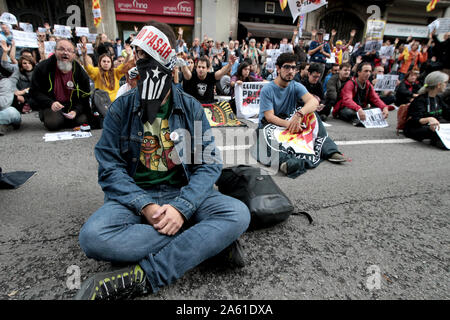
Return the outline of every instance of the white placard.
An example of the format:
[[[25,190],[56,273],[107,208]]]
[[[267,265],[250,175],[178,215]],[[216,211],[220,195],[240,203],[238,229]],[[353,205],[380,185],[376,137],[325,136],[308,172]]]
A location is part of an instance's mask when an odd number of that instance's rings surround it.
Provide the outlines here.
[[[27,32],[31,32],[35,31],[33,29],[33,25],[29,23],[20,22],[19,25],[20,28],[24,30],[23,31]]]
[[[17,25],[17,19],[13,14],[6,12],[5,12],[1,14],[0,18],[0,22],[7,24],[13,25]]]
[[[289,9],[290,9],[292,17],[293,17],[293,21],[295,21],[297,17],[316,10],[323,6],[328,4],[329,3],[325,0],[321,0],[318,4],[314,3],[317,1],[308,0],[304,1],[292,0],[288,0]]]
[[[450,18],[439,18],[434,21],[429,25],[428,26],[430,33],[434,30],[436,30],[436,34],[443,34],[449,32],[450,32]]]
[[[376,80],[377,78],[377,81],[374,87],[375,91],[395,91],[397,84],[399,76],[397,75],[382,75],[378,74]]]
[[[92,43],[86,43],[87,53],[88,54],[94,54],[94,51]],[[82,53],[81,51],[82,45],[83,44],[79,43],[77,45],[78,50],[78,54],[81,55]]]
[[[330,34],[328,33],[326,33],[323,38],[324,41],[329,41],[330,37]]]
[[[86,37],[88,37],[88,41],[94,43],[96,41],[97,35],[98,34],[90,34]]]
[[[293,51],[293,46],[290,44],[280,44],[280,48],[279,50],[280,54],[283,53],[292,53]]]
[[[333,51],[330,55],[330,56],[331,57],[326,59],[326,63],[331,64],[337,63],[336,62],[336,56],[334,52]]]
[[[379,51],[380,51],[382,47],[383,43],[383,40],[370,40],[365,43],[364,51],[367,52],[374,51],[372,50]]]
[[[16,47],[29,48],[38,48],[37,34],[32,32],[28,32],[16,30],[12,30],[13,38],[15,42]]]
[[[99,18],[101,18],[101,9],[94,9],[92,10],[94,19]]]
[[[363,125],[367,128],[382,128],[387,127],[389,126],[387,122],[382,113],[381,109],[377,108],[372,109],[362,110],[364,111],[366,115],[366,119],[365,121],[361,121]],[[357,114],[359,120],[359,115],[357,112]]]
[[[382,46],[380,50],[380,57],[382,58],[391,59],[394,54],[394,51],[395,49],[393,45],[389,46]]]
[[[235,87],[235,97],[236,105],[237,117],[246,119],[258,116],[260,107],[260,95],[261,89],[270,82],[244,82],[241,86],[237,85]]]
[[[44,42],[45,50],[45,54],[48,55],[55,52],[55,50],[56,42],[54,41],[46,41]]]
[[[382,40],[384,36],[384,30],[386,25],[386,21],[380,20],[368,20],[367,22],[366,33],[365,35],[366,39],[371,40]]]
[[[38,27],[38,32],[42,33],[46,33],[47,31],[47,29],[43,27]]]
[[[76,28],[75,32],[78,37],[84,36],[88,37],[90,33],[88,27],[76,27]]]
[[[440,129],[437,131],[436,132],[440,139],[447,149],[450,149],[450,124],[440,124]]]
[[[54,25],[54,29],[55,29],[54,35],[58,37],[68,38],[72,38],[72,34],[70,26]]]

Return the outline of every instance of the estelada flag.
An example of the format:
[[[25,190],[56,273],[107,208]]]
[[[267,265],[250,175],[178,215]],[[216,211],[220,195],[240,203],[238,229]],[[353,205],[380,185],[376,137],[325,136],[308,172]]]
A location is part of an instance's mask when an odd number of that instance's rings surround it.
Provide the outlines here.
[[[94,18],[94,23],[95,27],[98,27],[100,24],[102,20],[100,5],[99,0],[92,0],[92,10]]]
[[[287,0],[279,0],[281,9],[282,9],[283,12],[284,10],[287,5]]]
[[[426,10],[428,12],[429,12],[435,9],[436,5],[439,1],[440,0],[433,0],[427,5]]]

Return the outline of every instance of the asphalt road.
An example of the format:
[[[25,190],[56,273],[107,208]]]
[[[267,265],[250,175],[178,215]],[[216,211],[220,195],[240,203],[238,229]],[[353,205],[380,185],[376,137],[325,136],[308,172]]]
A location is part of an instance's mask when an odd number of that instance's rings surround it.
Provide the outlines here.
[[[340,150],[353,161],[337,165],[326,161],[296,179],[275,175],[274,179],[299,210],[310,212],[315,222],[311,226],[303,216],[292,216],[285,222],[271,228],[246,232],[241,238],[247,257],[247,265],[240,269],[221,268],[203,264],[190,271],[175,283],[144,299],[259,299],[449,299],[448,274],[449,262],[450,152],[440,150],[423,143],[411,142],[395,134],[395,112],[390,115],[390,127],[382,129],[358,128],[330,119],[329,135],[340,145]],[[67,288],[67,281],[74,273],[70,266],[78,266],[82,281],[93,273],[109,269],[111,264],[87,259],[78,245],[78,233],[83,223],[103,202],[103,194],[97,182],[97,164],[92,151],[102,131],[93,131],[92,138],[44,143],[43,137],[46,132],[34,113],[23,117],[22,129],[0,138],[0,165],[4,171],[38,171],[26,184],[15,190],[0,190],[0,299],[71,299],[77,290]],[[236,141],[239,151],[224,149],[224,156],[234,160],[225,165],[243,162],[249,158],[243,144]],[[384,140],[390,143],[370,143],[366,140]],[[237,129],[221,128],[220,133]],[[238,129],[243,135],[251,129]],[[349,141],[360,141],[355,144],[343,144]],[[220,138],[217,144],[226,145]]]

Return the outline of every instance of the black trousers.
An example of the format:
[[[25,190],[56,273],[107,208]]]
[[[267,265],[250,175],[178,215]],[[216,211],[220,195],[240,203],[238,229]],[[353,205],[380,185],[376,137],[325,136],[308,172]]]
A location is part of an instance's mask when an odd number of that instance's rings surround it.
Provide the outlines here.
[[[86,123],[88,123],[88,117],[84,114],[77,115],[74,119],[68,119],[63,115],[61,111],[55,112],[50,109],[45,109],[40,111],[40,118],[43,122],[45,127],[50,131],[57,131],[63,129],[76,127]]]

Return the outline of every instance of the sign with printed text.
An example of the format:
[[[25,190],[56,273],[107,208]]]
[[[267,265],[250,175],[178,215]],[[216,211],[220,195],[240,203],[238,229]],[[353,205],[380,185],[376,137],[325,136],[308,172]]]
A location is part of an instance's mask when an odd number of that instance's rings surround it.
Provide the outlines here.
[[[246,119],[254,117],[258,117],[259,113],[260,105],[260,98],[259,100],[261,89],[270,82],[245,82],[241,85],[235,85],[235,96],[237,116],[239,118],[244,118]]]
[[[54,41],[46,41],[44,42],[45,50],[45,54],[48,55],[55,52],[56,42]]]
[[[88,37],[90,33],[88,27],[76,27],[76,32],[75,30],[76,36],[80,37],[83,36],[84,36]]]
[[[96,41],[97,35],[98,34],[89,34],[87,37],[89,42],[95,43],[94,42]]]
[[[91,43],[86,43],[87,53],[88,54],[94,54],[93,44]],[[78,54],[80,55],[82,54],[81,50],[82,46],[82,44],[80,43],[77,44]]]
[[[371,41],[366,41],[364,49],[365,52],[378,51],[380,51],[382,47],[383,43],[383,41],[381,40],[369,40]]]
[[[20,22],[19,25],[19,26],[23,31],[27,32],[31,32],[35,31],[33,29],[33,25],[29,23]]]
[[[395,48],[394,47],[393,45],[389,46],[382,46],[380,50],[380,57],[382,58],[391,59],[393,57]]]
[[[46,33],[47,31],[47,29],[43,27],[38,27],[38,32],[41,33]]]
[[[174,16],[195,17],[195,0],[184,0],[182,1],[176,0],[114,0],[116,13],[127,13],[148,14],[155,15]]]
[[[450,32],[450,18],[440,18],[433,21],[429,26],[428,24],[429,32],[431,32],[434,30],[436,30],[436,34],[444,34],[448,32]]]
[[[361,123],[367,128],[382,128],[387,127],[389,126],[387,122],[382,113],[381,109],[377,108],[373,108],[375,109],[370,109],[364,110],[364,111],[366,115],[366,120],[362,121],[360,118]],[[358,118],[359,120],[359,115],[357,112]]]
[[[436,132],[440,139],[447,149],[450,149],[450,124],[440,124],[440,129],[437,131]]]
[[[293,46],[290,44],[280,44],[280,48],[279,50],[280,54],[283,53],[292,53],[293,51]]]
[[[70,27],[68,26],[58,25],[54,25],[54,36],[58,37],[67,38],[72,38],[72,32]]]
[[[366,39],[371,40],[382,40],[384,36],[384,31],[386,24],[386,22],[382,20],[368,20],[367,22],[366,33],[365,35]]]
[[[16,30],[12,30],[13,38],[15,42],[16,47],[31,48],[38,48],[37,34],[32,32],[28,32]]]
[[[376,81],[377,79],[377,81],[374,87],[375,91],[395,91],[397,84],[399,76],[397,75],[390,75],[384,74],[386,75],[377,75]]]
[[[301,15],[314,11],[322,7],[323,6],[328,4],[329,3],[325,0],[300,0],[302,1],[296,0],[288,0],[288,3],[291,14],[294,22],[298,16]]]

